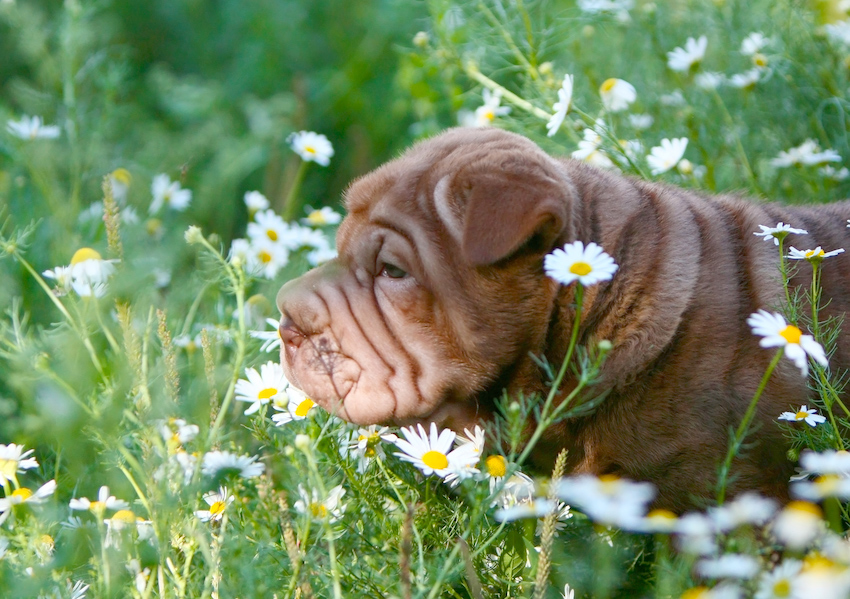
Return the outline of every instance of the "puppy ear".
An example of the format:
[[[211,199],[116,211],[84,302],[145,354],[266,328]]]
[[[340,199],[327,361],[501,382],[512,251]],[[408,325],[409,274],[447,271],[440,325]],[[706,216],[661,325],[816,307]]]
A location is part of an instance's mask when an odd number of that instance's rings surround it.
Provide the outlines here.
[[[490,156],[485,160],[467,165],[455,177],[456,192],[465,197],[466,203],[462,243],[463,254],[474,265],[492,264],[509,256],[534,236],[538,236],[542,247],[549,248],[563,231],[567,218],[572,190],[566,178],[547,157],[522,156],[512,153],[506,156]]]

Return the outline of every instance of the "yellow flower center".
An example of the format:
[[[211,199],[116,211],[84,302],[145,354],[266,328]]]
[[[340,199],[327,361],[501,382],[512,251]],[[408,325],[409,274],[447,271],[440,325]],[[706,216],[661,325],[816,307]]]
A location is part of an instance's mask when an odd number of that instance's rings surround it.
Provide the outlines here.
[[[755,53],[752,58],[753,64],[757,67],[762,68],[766,67],[768,63],[768,59],[765,55],[760,53]]]
[[[803,335],[803,332],[792,324],[790,324],[779,332],[779,336],[789,343],[800,343],[800,339]]]
[[[209,512],[214,516],[218,515],[224,512],[226,505],[224,501],[215,501],[210,507]]]
[[[130,173],[127,169],[123,168],[119,168],[114,170],[111,174],[113,178],[117,181],[126,185],[130,184],[132,177]]]
[[[272,258],[272,257],[269,253],[264,250],[262,250],[258,253],[258,257],[262,263],[267,263],[271,262]]]
[[[423,455],[422,458],[423,463],[430,468],[436,470],[441,470],[448,467],[448,460],[446,455],[438,451],[430,450]]]
[[[483,111],[483,117],[489,121],[493,121],[495,118],[495,114],[493,110],[487,110]]]
[[[327,517],[328,511],[325,505],[321,503],[314,502],[310,504],[310,510],[313,517],[319,519],[323,519]]]
[[[135,523],[136,519],[135,515],[131,510],[123,509],[118,511],[113,515],[112,520],[118,522],[129,524]]]
[[[310,398],[306,398],[296,406],[295,415],[299,417],[306,417],[308,411],[316,404]]]
[[[260,391],[257,395],[258,399],[268,399],[272,397],[278,393],[278,388],[267,388]]]
[[[585,262],[576,262],[570,266],[569,271],[573,274],[580,276],[584,276],[588,274],[592,271],[591,265]]]
[[[266,233],[267,233],[268,238],[273,241],[277,241],[278,240],[278,236],[277,232],[271,229],[267,229]]]
[[[791,597],[791,585],[789,579],[779,579],[773,586],[773,595],[777,597]]]
[[[326,220],[324,216],[320,210],[313,210],[307,217],[308,222],[312,225],[317,226],[326,224]]]
[[[618,81],[614,78],[610,78],[603,82],[600,88],[600,93],[610,93],[615,86]]]
[[[838,489],[839,483],[841,479],[837,474],[829,474],[827,475],[821,475],[815,479],[815,484],[822,495],[833,495]]]
[[[792,510],[804,514],[812,515],[818,518],[823,518],[823,513],[820,507],[810,502],[804,501],[796,500],[789,502],[785,509],[788,510]]]
[[[681,596],[681,599],[702,599],[710,596],[710,590],[706,587],[701,586],[686,590]]]
[[[309,154],[315,154],[317,153],[316,149],[311,146],[305,146],[304,149],[305,152]]]
[[[491,477],[498,478],[504,477],[506,475],[507,463],[506,459],[500,455],[492,455],[485,459],[485,466],[488,473]]]
[[[21,487],[12,492],[11,496],[19,498],[23,501],[25,501],[34,495],[30,489]]]
[[[102,256],[95,250],[91,248],[85,247],[81,248],[75,252],[71,260],[70,264],[73,265],[80,263],[87,260],[101,260]]]
[[[54,546],[54,540],[49,534],[43,534],[38,537],[38,542],[51,548]]]
[[[96,513],[104,511],[106,507],[104,502],[97,501],[90,502],[89,510]]]
[[[673,521],[677,519],[676,514],[671,511],[664,509],[654,509],[647,514],[646,518],[651,520],[666,521]]]

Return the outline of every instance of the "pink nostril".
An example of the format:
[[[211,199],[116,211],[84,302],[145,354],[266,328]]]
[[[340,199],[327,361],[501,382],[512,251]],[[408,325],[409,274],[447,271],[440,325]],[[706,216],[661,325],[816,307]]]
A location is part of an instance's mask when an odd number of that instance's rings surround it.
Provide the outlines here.
[[[290,345],[298,348],[305,337],[304,333],[300,330],[291,318],[284,316],[281,320],[279,328],[279,332],[282,342],[286,345]]]

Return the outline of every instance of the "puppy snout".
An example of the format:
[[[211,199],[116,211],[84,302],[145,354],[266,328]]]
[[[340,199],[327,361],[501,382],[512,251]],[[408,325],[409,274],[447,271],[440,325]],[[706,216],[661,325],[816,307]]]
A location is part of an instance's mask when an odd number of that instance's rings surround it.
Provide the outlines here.
[[[292,346],[296,348],[299,348],[305,337],[304,333],[289,316],[284,315],[280,321],[279,332],[282,342],[287,346]]]

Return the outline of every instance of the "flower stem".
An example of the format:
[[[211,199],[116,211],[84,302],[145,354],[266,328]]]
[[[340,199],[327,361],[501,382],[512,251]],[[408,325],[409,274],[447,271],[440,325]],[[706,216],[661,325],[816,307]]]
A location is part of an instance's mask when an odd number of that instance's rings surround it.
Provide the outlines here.
[[[774,356],[761,380],[759,385],[736,431],[719,472],[717,501],[719,505],[722,505],[725,499],[727,483],[732,461],[737,454],[742,444],[755,413],[758,402],[765,388],[768,381],[779,361],[784,353],[784,347],[781,347]]]
[[[285,221],[290,222],[294,220],[297,214],[300,204],[298,201],[298,196],[308,165],[307,161],[302,160],[290,187],[284,204],[282,216]]]

